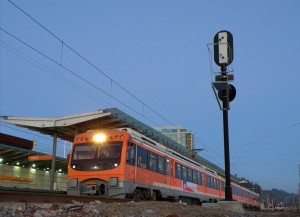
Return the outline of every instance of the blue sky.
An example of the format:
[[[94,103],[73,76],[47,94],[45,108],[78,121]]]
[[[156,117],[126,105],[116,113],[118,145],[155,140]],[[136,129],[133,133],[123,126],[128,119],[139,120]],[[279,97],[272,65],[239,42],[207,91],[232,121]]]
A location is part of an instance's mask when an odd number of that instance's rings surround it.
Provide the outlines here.
[[[0,115],[47,117],[54,117],[87,112],[103,108],[116,107],[152,126],[173,124],[182,126],[194,132],[196,137],[195,147],[207,149],[199,154],[223,168],[223,136],[222,113],[219,109],[211,87],[211,74],[207,44],[213,42],[214,35],[220,30],[229,30],[234,36],[234,59],[231,67],[234,71],[235,79],[233,83],[237,90],[236,99],[232,102],[229,117],[231,172],[258,183],[265,189],[277,188],[292,192],[297,192],[299,177],[298,169],[300,149],[300,110],[299,89],[300,73],[299,68],[300,0],[230,1],[187,1],[167,0],[139,1],[135,0],[121,1],[65,1],[51,0],[12,1],[59,38],[58,40],[30,19],[8,1],[2,0],[0,4],[1,9],[0,86]],[[25,133],[2,124],[0,128],[2,132],[37,140],[46,146],[51,140],[42,141],[41,135]],[[96,66],[98,71],[71,51],[66,44],[75,50]],[[44,57],[6,33],[12,34],[40,52]],[[123,91],[117,83],[135,96],[135,98]],[[149,107],[161,115],[156,115]],[[122,101],[126,106],[117,101]]]

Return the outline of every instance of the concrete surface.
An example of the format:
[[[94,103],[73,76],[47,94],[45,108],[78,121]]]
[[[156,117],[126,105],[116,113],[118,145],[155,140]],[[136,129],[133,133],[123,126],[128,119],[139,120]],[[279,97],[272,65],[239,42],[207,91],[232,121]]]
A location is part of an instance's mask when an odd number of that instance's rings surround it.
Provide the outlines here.
[[[7,209],[20,210],[24,210],[26,208],[26,204],[24,203],[8,202],[0,202],[0,208],[5,210]]]
[[[245,214],[245,211],[241,203],[237,201],[219,201],[216,206],[216,208],[224,210],[233,212],[238,213]]]

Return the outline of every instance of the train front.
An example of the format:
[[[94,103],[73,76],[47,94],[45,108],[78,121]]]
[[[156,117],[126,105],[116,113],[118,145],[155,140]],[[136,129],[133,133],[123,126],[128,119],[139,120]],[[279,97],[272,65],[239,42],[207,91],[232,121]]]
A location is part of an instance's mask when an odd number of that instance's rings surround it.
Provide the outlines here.
[[[67,191],[68,195],[97,195],[105,197],[124,197],[125,193],[124,184],[124,178],[126,159],[126,148],[129,138],[129,134],[124,131],[118,130],[109,130],[100,132],[98,131],[93,131],[77,135],[74,140],[71,153],[68,164],[68,182]]]

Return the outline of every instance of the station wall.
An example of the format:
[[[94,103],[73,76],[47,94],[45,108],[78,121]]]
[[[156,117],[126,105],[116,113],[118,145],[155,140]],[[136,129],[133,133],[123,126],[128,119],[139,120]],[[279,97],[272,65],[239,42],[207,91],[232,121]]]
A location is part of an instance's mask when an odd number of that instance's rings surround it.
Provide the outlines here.
[[[4,164],[0,164],[0,187],[9,187],[20,188],[31,189],[50,190],[50,178],[51,174],[50,171],[39,170],[30,168],[25,168],[17,166],[12,166]],[[55,190],[66,191],[67,189],[67,174],[59,173],[55,173],[54,188]]]

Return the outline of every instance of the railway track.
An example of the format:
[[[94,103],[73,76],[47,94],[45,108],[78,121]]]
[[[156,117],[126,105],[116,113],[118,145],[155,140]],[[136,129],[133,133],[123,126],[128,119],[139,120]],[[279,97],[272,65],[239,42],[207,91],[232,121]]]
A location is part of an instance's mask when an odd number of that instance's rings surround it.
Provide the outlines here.
[[[88,203],[97,200],[106,203],[114,203],[112,202],[123,203],[131,201],[126,199],[110,198],[105,198],[94,196],[77,196],[67,195],[66,193],[62,192],[40,191],[26,190],[20,191],[22,190],[0,190],[0,202],[10,202],[33,203],[72,203],[73,201],[82,202]]]

